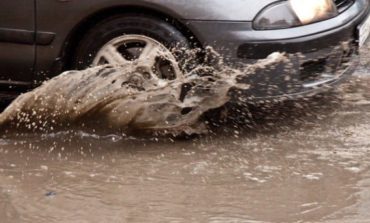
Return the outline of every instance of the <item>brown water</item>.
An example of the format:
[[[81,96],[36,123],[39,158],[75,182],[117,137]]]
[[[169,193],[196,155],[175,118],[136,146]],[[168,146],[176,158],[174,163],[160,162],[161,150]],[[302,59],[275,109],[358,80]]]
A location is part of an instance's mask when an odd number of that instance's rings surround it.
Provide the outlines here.
[[[352,87],[346,87],[339,93],[307,101],[300,101],[298,107],[287,103],[279,109],[280,113],[257,109],[253,113],[254,128],[235,129],[225,125],[215,134],[190,140],[178,140],[163,138],[134,138],[119,134],[113,135],[95,134],[90,131],[70,130],[51,133],[4,134],[0,142],[0,222],[192,222],[369,222],[370,194],[370,78],[363,77],[352,81]]]
[[[72,71],[66,72],[44,83],[33,91],[26,93],[17,98],[5,111],[0,114],[0,129],[7,130],[11,128],[35,130],[40,130],[46,132],[54,131],[56,126],[68,127],[72,125],[76,126],[94,126],[105,127],[121,131],[130,130],[147,130],[167,132],[175,134],[180,134],[184,132],[188,134],[208,132],[200,117],[208,111],[221,107],[230,101],[229,92],[233,90],[245,90],[249,88],[248,83],[243,83],[239,80],[243,77],[254,74],[257,69],[269,70],[278,65],[289,61],[283,54],[275,53],[255,64],[248,65],[239,70],[224,66],[222,60],[218,59],[211,65],[198,66],[194,69],[181,75],[176,80],[168,81],[158,78],[149,65],[132,63],[120,66],[103,65],[82,71]],[[210,56],[217,58],[217,53],[210,52]],[[184,86],[191,86],[189,90],[184,90]],[[288,73],[289,68],[287,63],[286,68]]]
[[[184,96],[190,100],[179,100],[179,85],[173,82],[162,85],[149,79],[142,79],[143,70],[136,67],[112,68],[106,67],[80,72],[69,72],[49,82],[30,94],[24,95],[4,113],[0,117],[2,124],[2,136],[0,140],[0,223],[39,222],[191,222],[370,222],[370,86],[367,68],[362,67],[357,73],[361,74],[336,92],[319,96],[315,98],[258,107],[251,106],[247,112],[249,118],[236,126],[233,120],[240,120],[238,113],[207,135],[184,140],[172,137],[130,136],[114,127],[124,130],[130,128],[196,132],[205,128],[200,119],[203,112],[222,105],[228,101],[228,88],[235,85],[239,74],[253,74],[254,68],[272,66],[284,58],[280,55],[250,66],[243,73],[223,67],[212,71],[212,87],[223,86],[218,94],[200,91],[189,92]],[[152,114],[151,103],[171,105],[162,107],[155,120],[148,121],[130,102],[132,98],[142,94],[143,88],[150,91],[155,99],[142,98],[141,108]],[[104,122],[92,123],[93,128],[84,126],[97,115],[105,117]],[[201,100],[191,100],[200,95],[208,102],[206,95],[221,99],[208,104]],[[167,119],[172,113],[182,114],[170,126]],[[178,83],[195,83],[190,74]],[[196,78],[199,87],[209,82],[208,78]],[[134,112],[130,114],[114,111],[121,106]],[[19,130],[20,127],[40,130],[35,133]],[[110,89],[117,82],[117,94],[112,96]],[[185,116],[180,112],[189,107],[194,108]],[[206,68],[193,73],[208,73]],[[91,73],[100,74],[89,80]],[[163,92],[170,93],[163,99]],[[62,129],[58,124],[67,123]]]

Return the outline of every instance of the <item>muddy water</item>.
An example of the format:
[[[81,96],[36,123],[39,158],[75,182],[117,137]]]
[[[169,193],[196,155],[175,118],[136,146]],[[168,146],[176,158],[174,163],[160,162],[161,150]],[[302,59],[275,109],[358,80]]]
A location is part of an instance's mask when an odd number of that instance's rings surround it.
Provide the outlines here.
[[[240,69],[233,69],[225,65],[217,54],[210,49],[206,59],[211,57],[214,62],[209,65],[205,64],[189,71],[179,74],[175,80],[165,80],[160,78],[153,72],[153,68],[145,63],[133,63],[116,66],[110,65],[99,66],[81,71],[68,71],[44,83],[39,87],[18,97],[15,101],[11,103],[5,111],[0,114],[0,130],[8,130],[12,128],[34,130],[46,132],[54,131],[55,127],[84,126],[88,125],[124,131],[140,130],[169,132],[175,134],[197,134],[207,132],[207,128],[201,118],[206,112],[224,106],[231,98],[228,93],[232,90],[241,91],[249,89],[249,85],[240,81],[243,77],[254,74],[258,70],[270,70],[281,65],[289,74],[291,62],[288,57],[280,53],[274,53],[265,59]],[[188,86],[186,91],[184,86]]]
[[[135,137],[126,135],[123,130],[113,134],[102,126],[91,128],[75,128],[68,126],[62,130],[51,129],[34,133],[20,132],[15,127],[20,124],[33,128],[34,118],[44,120],[36,128],[53,126],[44,123],[52,118],[53,122],[69,123],[91,119],[91,113],[108,114],[107,123],[117,123],[122,127],[132,123],[139,116],[117,116],[112,108],[120,104],[130,108],[127,98],[132,97],[127,92],[137,94],[142,87],[171,93],[176,100],[168,99],[174,106],[168,112],[178,112],[187,107],[186,100],[178,101],[177,85],[154,86],[151,82],[143,80],[138,88],[137,79],[130,80],[138,70],[133,70],[117,82],[116,77],[117,71],[108,70],[111,78],[102,85],[111,87],[112,83],[127,84],[128,88],[118,92],[119,96],[107,99],[111,93],[101,88],[89,95],[83,93],[101,81],[84,83],[83,88],[76,89],[77,94],[63,95],[64,87],[55,92],[40,90],[23,97],[0,118],[8,127],[15,123],[12,128],[4,129],[0,142],[0,223],[17,222],[118,222],[369,222],[370,192],[370,78],[365,76],[369,70],[363,68],[358,71],[361,75],[333,94],[325,94],[312,99],[281,103],[274,106],[249,107],[249,120],[237,125],[231,120],[212,130],[212,134],[185,140],[168,137]],[[63,79],[66,87],[74,88],[72,80],[62,77],[49,85],[52,90]],[[200,112],[219,106],[228,100],[227,88],[218,95],[211,95],[224,99],[221,104],[211,105]],[[63,112],[55,106],[44,101],[55,101],[72,109]],[[169,127],[165,118],[153,123],[155,128],[161,129],[164,123]],[[199,113],[195,113],[194,118],[186,119],[197,125]],[[230,87],[236,82],[217,82],[224,86]],[[88,98],[88,104],[75,103]],[[36,115],[32,113],[35,107],[41,108]],[[96,106],[108,108],[95,110]],[[184,129],[180,118],[179,126]]]
[[[0,142],[0,222],[197,222],[368,222],[370,218],[370,121],[370,78],[362,77],[351,82],[353,86],[344,88],[340,93],[305,102],[301,101],[299,106],[284,105],[278,115],[271,111],[254,109],[252,121],[253,128],[236,129],[226,125],[212,135],[185,140],[166,138],[135,138],[123,135],[95,133],[90,130],[71,130],[41,134],[25,133],[21,135],[13,133],[4,134]]]

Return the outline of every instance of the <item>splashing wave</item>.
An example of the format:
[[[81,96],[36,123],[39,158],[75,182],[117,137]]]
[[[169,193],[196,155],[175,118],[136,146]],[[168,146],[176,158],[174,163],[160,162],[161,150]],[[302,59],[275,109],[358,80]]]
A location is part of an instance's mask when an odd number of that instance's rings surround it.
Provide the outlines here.
[[[231,89],[244,90],[248,88],[247,84],[237,82],[240,77],[247,75],[253,75],[255,69],[276,64],[287,58],[279,53],[275,53],[253,65],[247,65],[242,71],[225,66],[198,66],[175,81],[164,81],[157,78],[152,78],[148,73],[148,68],[144,66],[132,65],[113,66],[107,65],[92,68],[81,71],[68,71],[44,83],[39,87],[30,92],[23,94],[12,103],[0,116],[0,127],[5,128],[14,127],[34,130],[49,131],[58,126],[67,126],[77,124],[93,123],[100,128],[106,127],[123,130],[132,129],[136,130],[167,131],[174,133],[185,133],[189,134],[205,132],[207,128],[201,121],[201,116],[209,110],[221,107],[230,101],[229,93]],[[191,86],[185,91],[184,86]]]

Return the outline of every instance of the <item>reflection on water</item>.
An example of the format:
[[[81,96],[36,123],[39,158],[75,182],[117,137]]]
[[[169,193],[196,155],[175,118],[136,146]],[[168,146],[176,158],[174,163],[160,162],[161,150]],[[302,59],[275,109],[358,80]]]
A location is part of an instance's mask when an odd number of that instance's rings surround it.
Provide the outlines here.
[[[4,135],[0,141],[0,212],[1,222],[298,222],[302,221],[321,222],[365,222],[369,219],[370,197],[369,182],[370,146],[370,79],[353,80],[354,87],[347,87],[336,97],[328,96],[322,100],[314,100],[294,109],[288,108],[275,119],[269,111],[255,111],[252,119],[255,127],[235,130],[231,127],[220,128],[214,135],[186,140],[155,138],[146,139],[73,130],[49,134]],[[298,115],[303,108],[308,115]]]

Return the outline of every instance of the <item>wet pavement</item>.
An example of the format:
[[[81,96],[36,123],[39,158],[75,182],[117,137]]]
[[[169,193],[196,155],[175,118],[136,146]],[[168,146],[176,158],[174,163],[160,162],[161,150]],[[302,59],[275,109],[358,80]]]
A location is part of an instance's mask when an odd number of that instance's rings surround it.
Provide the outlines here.
[[[363,75],[352,79],[351,83],[341,91],[324,97],[279,105],[279,113],[273,108],[265,110],[254,109],[247,128],[235,129],[231,126],[220,126],[213,135],[184,139],[145,137],[134,137],[104,133],[92,133],[88,130],[69,130],[46,134],[21,134],[11,133],[3,134],[0,140],[0,222],[201,222],[370,222],[370,117],[370,78]]]

